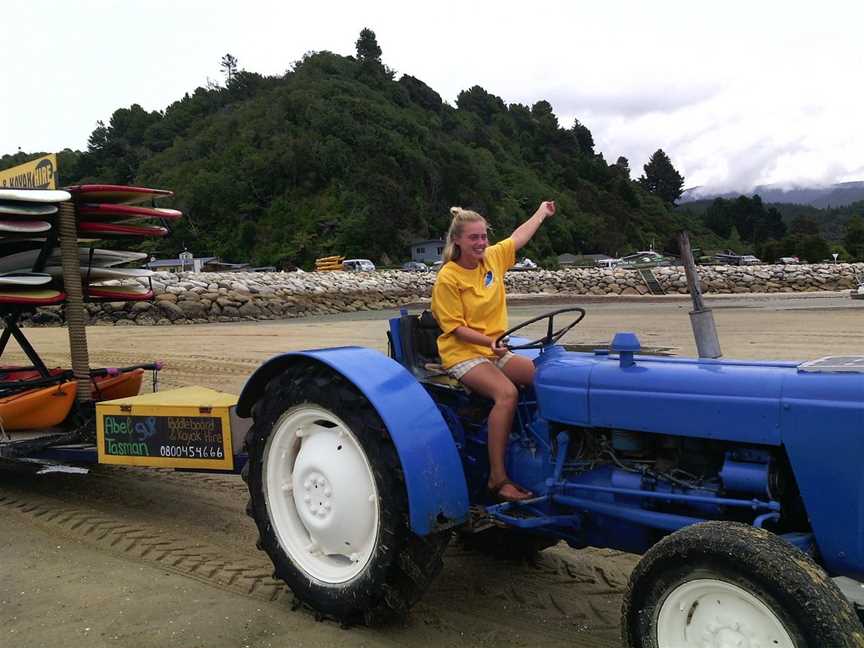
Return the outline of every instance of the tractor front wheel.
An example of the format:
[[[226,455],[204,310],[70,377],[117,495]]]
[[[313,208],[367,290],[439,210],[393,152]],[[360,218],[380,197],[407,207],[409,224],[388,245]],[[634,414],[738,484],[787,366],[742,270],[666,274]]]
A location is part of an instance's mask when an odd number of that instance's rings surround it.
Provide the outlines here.
[[[420,537],[409,529],[407,492],[395,448],[387,430],[374,408],[358,389],[333,370],[320,365],[303,365],[272,379],[263,398],[253,408],[254,423],[245,441],[250,458],[244,474],[250,493],[249,511],[259,529],[261,546],[275,565],[275,575],[285,580],[297,598],[317,612],[344,623],[376,623],[402,616],[420,597],[440,569],[442,555],[449,539],[449,533]]]
[[[708,522],[687,527],[665,538],[646,553],[632,574],[623,605],[623,634],[625,645],[631,648],[685,648],[707,646],[761,646],[775,648],[863,648],[864,631],[849,603],[823,570],[806,555],[785,541],[764,530],[737,523]]]

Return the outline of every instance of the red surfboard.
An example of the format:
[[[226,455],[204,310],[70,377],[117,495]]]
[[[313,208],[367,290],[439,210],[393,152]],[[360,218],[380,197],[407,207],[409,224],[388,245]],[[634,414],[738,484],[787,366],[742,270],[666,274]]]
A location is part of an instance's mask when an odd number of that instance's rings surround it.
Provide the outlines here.
[[[106,286],[90,285],[85,290],[85,296],[89,298],[107,299],[113,301],[143,301],[152,299],[155,292],[140,285],[118,286]]]
[[[165,197],[169,197],[175,194],[171,191],[141,187],[103,184],[87,184],[68,187],[64,189],[72,194],[75,199],[82,202],[97,203],[138,204]]]
[[[104,203],[89,203],[79,205],[77,209],[78,213],[82,217],[86,216],[88,220],[122,220],[145,219],[176,220],[182,217],[182,212],[174,209],[154,208],[135,205]]]
[[[66,296],[64,292],[48,289],[18,290],[5,288],[0,291],[0,303],[7,304],[50,305],[59,303],[65,300]]]
[[[79,222],[78,229],[80,233],[97,238],[110,238],[131,236],[150,237],[164,237],[169,231],[164,227],[153,225],[134,225],[105,222]]]

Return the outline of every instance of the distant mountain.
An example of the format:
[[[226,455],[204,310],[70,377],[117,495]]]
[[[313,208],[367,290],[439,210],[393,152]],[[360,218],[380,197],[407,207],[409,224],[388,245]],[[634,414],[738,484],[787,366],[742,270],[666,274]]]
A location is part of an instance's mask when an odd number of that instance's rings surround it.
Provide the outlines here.
[[[846,206],[854,202],[864,200],[864,181],[854,181],[819,187],[791,187],[787,188],[780,185],[761,185],[749,192],[743,194],[748,196],[759,195],[765,203],[780,203],[808,205],[819,208]],[[724,193],[712,192],[708,187],[694,187],[685,189],[679,202],[684,203],[700,200],[707,200],[719,197],[728,199],[743,195],[738,192],[730,192]]]

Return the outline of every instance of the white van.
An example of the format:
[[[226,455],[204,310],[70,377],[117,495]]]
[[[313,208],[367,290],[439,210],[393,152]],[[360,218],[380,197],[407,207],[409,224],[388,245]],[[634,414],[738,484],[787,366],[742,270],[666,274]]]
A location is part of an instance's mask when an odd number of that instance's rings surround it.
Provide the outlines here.
[[[342,262],[343,270],[355,272],[371,272],[376,270],[375,266],[369,259],[349,259]]]
[[[596,266],[602,268],[613,268],[621,264],[622,260],[621,258],[608,258],[606,259],[598,259],[594,262]]]

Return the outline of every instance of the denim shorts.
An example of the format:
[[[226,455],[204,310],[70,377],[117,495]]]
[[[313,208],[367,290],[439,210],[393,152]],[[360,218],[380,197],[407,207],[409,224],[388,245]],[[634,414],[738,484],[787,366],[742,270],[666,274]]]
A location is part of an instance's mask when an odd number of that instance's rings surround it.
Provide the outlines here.
[[[447,373],[452,377],[461,381],[462,377],[470,370],[479,365],[486,363],[493,364],[501,370],[514,356],[513,352],[508,352],[502,356],[497,358],[494,361],[487,357],[478,357],[460,362],[446,369]]]

